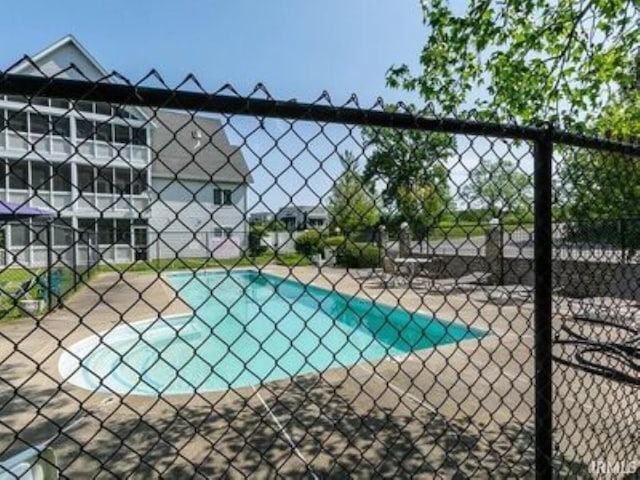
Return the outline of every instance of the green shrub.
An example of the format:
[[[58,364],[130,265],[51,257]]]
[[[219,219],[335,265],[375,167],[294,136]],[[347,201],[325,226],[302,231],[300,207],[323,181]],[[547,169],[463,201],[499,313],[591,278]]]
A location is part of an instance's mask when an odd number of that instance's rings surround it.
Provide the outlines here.
[[[248,253],[250,257],[256,257],[261,255],[266,252],[267,248],[266,246],[262,245],[262,240],[266,233],[266,229],[263,225],[255,224],[250,227],[248,239]]]
[[[345,244],[345,237],[340,235],[336,235],[338,236],[332,236],[328,237],[324,240],[324,244],[328,247],[339,247]]]
[[[296,251],[308,257],[311,257],[317,254],[322,254],[324,247],[321,234],[318,230],[308,230],[299,235],[294,241]]]
[[[379,266],[382,256],[382,252],[380,248],[374,245],[365,243],[349,243],[338,248],[336,259],[337,264],[343,267],[350,268],[375,268]]]

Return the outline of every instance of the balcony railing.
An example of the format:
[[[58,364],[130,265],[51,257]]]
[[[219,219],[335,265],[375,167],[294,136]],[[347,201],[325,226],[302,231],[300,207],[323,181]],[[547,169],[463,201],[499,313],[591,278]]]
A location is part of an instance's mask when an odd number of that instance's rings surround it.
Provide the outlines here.
[[[55,210],[67,215],[96,216],[101,212],[108,216],[146,216],[149,212],[150,198],[148,194],[127,194],[82,192],[74,203],[72,192],[43,191],[35,192],[28,190],[0,189],[0,199],[15,203]]]

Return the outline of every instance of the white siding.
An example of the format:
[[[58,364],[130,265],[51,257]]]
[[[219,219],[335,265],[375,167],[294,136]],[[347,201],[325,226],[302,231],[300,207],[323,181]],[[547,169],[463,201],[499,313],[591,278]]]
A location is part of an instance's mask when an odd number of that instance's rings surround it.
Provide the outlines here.
[[[26,66],[20,73],[30,75],[40,75],[42,71],[46,76],[52,76],[56,75],[63,70],[67,70],[60,76],[64,78],[83,80],[87,77],[91,80],[97,80],[104,76],[96,67],[74,44],[66,43],[57,49],[49,53],[39,60],[39,71],[30,65]],[[70,64],[74,64],[85,76],[78,74],[76,70],[68,69]]]
[[[154,177],[152,181],[152,189],[157,197],[152,199],[152,211],[149,220],[149,257],[154,258],[171,258],[177,256],[184,258],[213,256],[222,258],[240,255],[246,244],[247,223],[245,218],[246,186],[235,184],[213,184],[208,182],[189,180],[172,180]],[[232,205],[214,205],[214,188],[219,188],[232,190]],[[230,241],[216,236],[216,230],[222,228],[232,230]]]

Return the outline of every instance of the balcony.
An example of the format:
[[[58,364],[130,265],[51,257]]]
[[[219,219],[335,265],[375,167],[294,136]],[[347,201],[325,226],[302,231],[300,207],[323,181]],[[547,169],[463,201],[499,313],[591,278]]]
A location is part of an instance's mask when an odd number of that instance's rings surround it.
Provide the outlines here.
[[[139,194],[99,193],[87,192],[82,192],[71,208],[73,212],[80,216],[97,216],[101,213],[110,216],[120,217],[139,216],[141,215],[146,216],[150,213],[150,196],[144,193]]]
[[[82,158],[93,164],[102,164],[113,161],[115,159],[120,159],[133,166],[143,168],[149,163],[150,155],[150,149],[145,146],[129,144],[130,145],[120,144],[120,145],[102,141],[87,140],[82,143],[78,146],[78,152]]]

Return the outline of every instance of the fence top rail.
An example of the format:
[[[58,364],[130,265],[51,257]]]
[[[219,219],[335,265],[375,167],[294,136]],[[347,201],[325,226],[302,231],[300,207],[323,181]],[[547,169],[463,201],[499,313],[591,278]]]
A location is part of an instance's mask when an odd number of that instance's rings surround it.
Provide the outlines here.
[[[212,113],[246,115],[367,126],[429,131],[453,134],[477,135],[531,141],[545,140],[561,145],[590,148],[640,156],[640,144],[623,142],[599,137],[594,137],[557,130],[546,124],[534,127],[451,118],[439,118],[419,116],[413,114],[360,108],[274,100],[173,89],[113,83],[5,73],[0,72],[0,94],[65,98],[71,100],[98,101],[115,104],[196,111]]]

